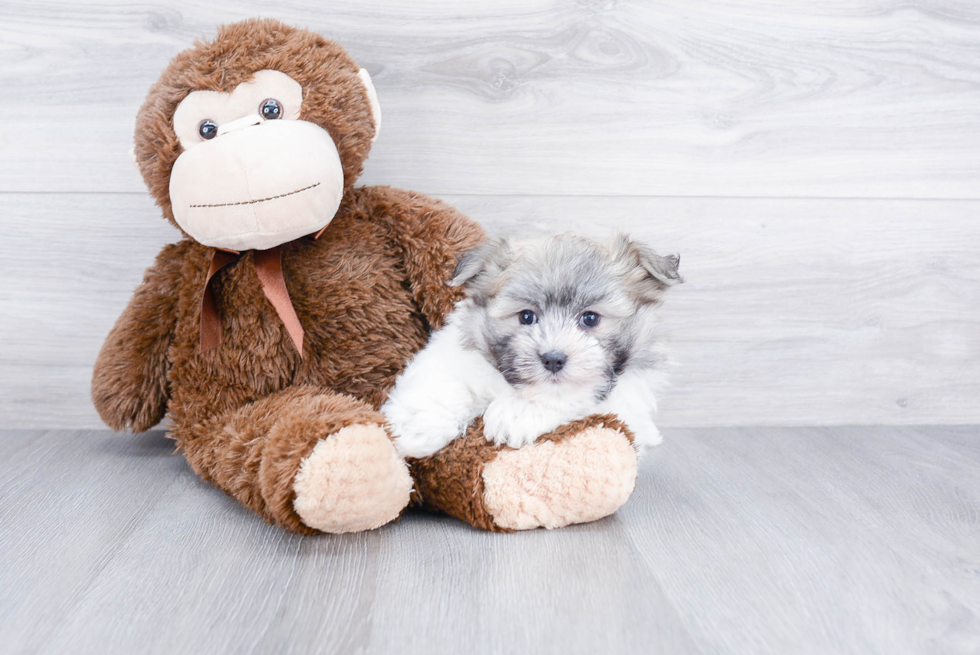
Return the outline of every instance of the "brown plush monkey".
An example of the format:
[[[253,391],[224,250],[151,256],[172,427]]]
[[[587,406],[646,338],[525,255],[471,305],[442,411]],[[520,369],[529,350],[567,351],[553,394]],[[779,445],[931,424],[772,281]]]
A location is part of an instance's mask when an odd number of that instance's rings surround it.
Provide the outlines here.
[[[173,423],[171,435],[196,472],[271,522],[296,532],[348,532],[378,527],[397,517],[411,501],[442,511],[489,530],[553,527],[595,519],[613,513],[631,494],[637,465],[628,430],[612,417],[594,417],[565,426],[520,451],[491,445],[481,436],[479,420],[465,436],[428,459],[407,463],[397,456],[378,409],[399,372],[451,309],[460,292],[446,285],[459,255],[485,238],[480,228],[451,207],[420,194],[383,187],[353,187],[381,122],[371,78],[337,45],[316,34],[269,20],[250,20],[221,28],[215,38],[178,54],[152,88],[137,118],[135,155],[142,174],[163,215],[181,230],[184,239],[163,249],[105,342],[94,369],[92,396],[102,419],[114,429],[147,430],[167,415]]]

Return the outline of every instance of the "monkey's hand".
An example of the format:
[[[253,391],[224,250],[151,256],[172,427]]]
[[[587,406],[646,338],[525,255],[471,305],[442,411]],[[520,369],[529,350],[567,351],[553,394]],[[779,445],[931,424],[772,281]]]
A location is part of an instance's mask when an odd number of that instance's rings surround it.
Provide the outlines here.
[[[94,404],[104,422],[115,430],[145,431],[157,424],[164,416],[169,395],[167,383],[167,355],[176,325],[176,291],[180,275],[180,267],[192,242],[185,241],[166,246],[146,273],[143,280],[104,343],[94,367],[91,392]]]

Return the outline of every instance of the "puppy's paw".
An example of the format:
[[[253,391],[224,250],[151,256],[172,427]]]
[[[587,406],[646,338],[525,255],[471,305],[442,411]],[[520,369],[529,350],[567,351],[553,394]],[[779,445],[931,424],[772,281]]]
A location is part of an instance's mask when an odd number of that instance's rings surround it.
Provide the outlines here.
[[[402,457],[417,458],[427,457],[438,451],[459,435],[462,429],[455,423],[428,421],[430,422],[414,421],[412,422],[389,422],[389,427],[394,439],[394,445],[397,451]]]
[[[498,398],[490,403],[483,416],[484,424],[483,433],[487,440],[499,445],[506,445],[516,449],[535,442],[537,438],[554,428],[541,429],[533,419],[534,417],[525,404],[502,398]]]
[[[620,417],[627,425],[634,434],[634,444],[637,448],[639,453],[644,452],[647,447],[657,446],[662,443],[663,437],[654,423],[647,415],[638,416]]]

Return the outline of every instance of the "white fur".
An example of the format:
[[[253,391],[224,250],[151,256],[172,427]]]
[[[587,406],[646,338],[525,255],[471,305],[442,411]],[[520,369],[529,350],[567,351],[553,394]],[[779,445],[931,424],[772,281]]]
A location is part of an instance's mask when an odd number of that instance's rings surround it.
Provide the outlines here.
[[[426,347],[415,356],[398,379],[382,410],[395,436],[396,449],[405,457],[424,457],[436,452],[463,433],[476,417],[481,415],[493,399],[505,392],[509,385],[500,373],[477,351],[463,347],[459,311],[454,311],[444,328],[434,333]]]
[[[621,375],[609,396],[594,413],[613,413],[632,430],[635,438],[634,444],[641,456],[647,447],[659,445],[662,441],[662,437],[653,420],[657,407],[656,399],[665,382],[665,376],[661,371],[652,369],[628,370]]]

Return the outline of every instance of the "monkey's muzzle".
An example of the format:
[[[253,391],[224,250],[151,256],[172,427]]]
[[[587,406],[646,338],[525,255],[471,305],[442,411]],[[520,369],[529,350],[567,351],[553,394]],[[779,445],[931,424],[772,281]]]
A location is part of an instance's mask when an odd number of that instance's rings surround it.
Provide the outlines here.
[[[328,132],[314,124],[303,120],[251,121],[242,119],[233,129],[223,131],[214,139],[197,145],[181,154],[175,162],[170,181],[170,194],[175,220],[186,233],[203,245],[235,251],[265,250],[322,230],[334,217],[342,199],[344,185],[343,170],[338,151]]]

